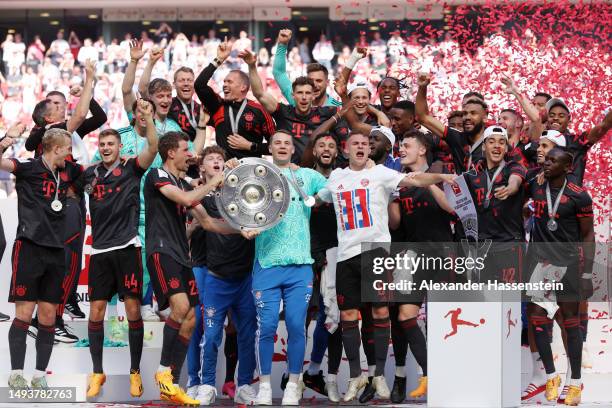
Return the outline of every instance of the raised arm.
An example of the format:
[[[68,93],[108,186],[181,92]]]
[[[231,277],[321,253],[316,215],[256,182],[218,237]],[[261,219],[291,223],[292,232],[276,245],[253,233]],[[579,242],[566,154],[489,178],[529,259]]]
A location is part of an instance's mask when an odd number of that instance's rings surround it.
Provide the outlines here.
[[[300,165],[303,167],[311,168],[314,164],[314,142],[320,134],[329,134],[334,127],[339,123],[346,114],[347,111],[352,110],[352,104],[350,101],[348,104],[343,106],[331,117],[325,121],[314,130],[309,137],[309,141],[307,146],[303,153]]]
[[[217,48],[217,56],[198,76],[194,84],[195,91],[199,99],[208,112],[212,115],[214,115],[222,105],[221,99],[208,84],[209,81],[218,67],[229,57],[232,47],[227,41],[227,36],[224,40]]]
[[[132,89],[135,81],[135,76],[136,70],[139,60],[143,57],[145,52],[142,48],[143,42],[142,40],[134,40],[130,42],[130,60],[125,73],[122,84],[122,91],[124,108],[126,112],[131,112],[133,104],[137,100]]]
[[[277,42],[277,46],[273,64],[273,77],[285,98],[290,105],[296,105],[292,95],[292,85],[286,69],[286,57],[288,44],[292,36],[292,31],[289,29],[283,29],[279,31]]]
[[[76,129],[77,134],[82,138],[99,128],[105,124],[107,120],[107,116],[103,109],[97,102],[93,97],[91,100],[89,106],[89,112],[91,113],[91,117],[85,119],[81,125]]]
[[[141,168],[148,169],[153,162],[158,152],[158,140],[157,133],[153,117],[153,107],[150,102],[140,99],[138,102],[137,108],[142,116],[143,115],[146,120],[146,128],[147,148],[140,153],[138,157],[138,162]]]
[[[17,124],[9,128],[5,136],[0,141],[0,156],[14,143],[14,139],[20,136],[25,130],[25,126],[21,124]],[[9,159],[1,158],[0,161],[0,169],[9,172],[13,172],[15,169],[15,165],[13,161]]]
[[[251,52],[247,50],[243,50],[238,56],[243,59],[249,68],[249,76],[252,93],[266,110],[267,112],[272,113],[277,110],[278,104],[276,98],[269,93],[264,91],[262,82],[256,67],[257,57]]]
[[[148,98],[148,87],[151,77],[152,71],[157,61],[163,57],[164,53],[164,48],[156,47],[152,47],[149,51],[149,57],[139,81],[138,87],[138,91],[142,98]]]
[[[505,75],[502,75],[501,83],[506,87],[505,92],[515,97],[530,121],[530,129],[529,131],[531,140],[538,140],[544,128],[544,126],[541,121],[540,112],[536,106],[532,104],[530,100],[524,95],[520,91],[513,80],[509,77]]]
[[[589,132],[587,138],[590,143],[596,143],[603,138],[612,127],[612,108],[608,108],[606,112],[605,116],[601,123],[592,128]]]
[[[344,83],[348,83],[350,78],[351,73],[357,63],[363,58],[367,57],[368,49],[365,47],[357,47],[353,49],[353,50],[350,56],[345,65],[342,69],[338,77],[342,79]]]
[[[431,79],[429,74],[424,73],[420,73],[417,80],[418,90],[415,102],[415,110],[418,122],[424,126],[433,133],[441,137],[445,136],[444,135],[445,128],[444,124],[430,114],[427,101],[427,87],[429,84]]]
[[[85,120],[86,117],[89,110],[90,103],[93,95],[93,91],[95,75],[95,62],[91,60],[87,60],[85,64],[85,70],[86,76],[83,88],[78,102],[73,115],[71,116],[66,125],[66,130],[71,133],[78,129]]]
[[[209,114],[204,107],[204,105],[201,105],[200,110],[199,120],[196,129],[196,134],[195,138],[193,142],[193,147],[196,154],[200,155],[206,146],[206,142],[208,139],[208,127],[207,125],[210,118]]]

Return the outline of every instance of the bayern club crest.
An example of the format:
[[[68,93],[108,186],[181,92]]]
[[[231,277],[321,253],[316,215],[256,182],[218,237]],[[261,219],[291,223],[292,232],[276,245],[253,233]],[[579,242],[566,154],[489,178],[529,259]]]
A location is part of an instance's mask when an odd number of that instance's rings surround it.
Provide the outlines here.
[[[210,308],[206,308],[205,313],[206,311],[206,316],[210,318],[214,317],[215,313],[216,313],[216,309],[213,307],[208,307]]]
[[[254,119],[254,114],[252,112],[249,112],[245,113],[244,117],[247,122],[252,122]]]
[[[369,184],[369,180],[365,178],[363,179],[362,179],[360,183],[363,187],[367,187]]]

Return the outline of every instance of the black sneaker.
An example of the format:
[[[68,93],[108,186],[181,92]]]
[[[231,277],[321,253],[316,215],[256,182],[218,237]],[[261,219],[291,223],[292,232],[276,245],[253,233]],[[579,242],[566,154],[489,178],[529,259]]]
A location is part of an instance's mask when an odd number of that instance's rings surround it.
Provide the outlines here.
[[[303,374],[303,381],[305,386],[322,395],[327,396],[327,392],[325,386],[325,380],[321,369],[316,375],[310,375],[307,370]]]
[[[288,382],[289,378],[289,376],[287,373],[283,373],[282,376],[280,385],[281,389],[282,390],[284,391]]]
[[[2,322],[10,320],[10,316],[5,314],[1,312],[0,313],[0,322]]]
[[[401,377],[395,376],[394,382],[391,394],[391,401],[394,403],[401,403],[405,400],[406,394],[406,377]]]
[[[33,338],[36,339],[38,330],[38,325],[37,316],[34,316],[31,320],[30,325],[28,329],[28,335]]]
[[[79,338],[75,335],[69,331],[69,327],[64,324],[63,320],[57,320],[55,327],[55,344],[61,343],[68,344],[72,344],[78,342]]]
[[[64,310],[64,314],[68,314],[71,318],[76,318],[83,319],[86,317],[84,312],[80,310],[78,303],[76,302],[69,302],[65,304]]]
[[[368,378],[368,384],[367,384],[359,398],[359,402],[363,404],[368,402],[373,399],[376,393],[376,389],[373,387],[372,382],[374,377],[370,376]]]

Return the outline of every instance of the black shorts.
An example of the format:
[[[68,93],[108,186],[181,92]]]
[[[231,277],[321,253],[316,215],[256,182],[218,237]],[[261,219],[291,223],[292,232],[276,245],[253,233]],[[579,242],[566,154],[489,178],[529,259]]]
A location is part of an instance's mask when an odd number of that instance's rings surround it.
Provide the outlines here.
[[[99,253],[91,256],[89,268],[88,288],[90,301],[103,300],[110,301],[115,294],[118,294],[119,299],[123,301],[125,297],[130,297],[142,300],[143,273],[141,255],[141,248],[131,245],[127,247],[107,252]]]
[[[199,296],[195,278],[191,267],[180,264],[169,255],[157,252],[154,252],[147,257],[147,267],[149,271],[154,291],[158,302],[159,310],[163,310],[169,306],[169,297],[177,293],[185,293],[189,300],[190,305],[194,307],[199,304]]]
[[[366,254],[366,252],[343,261],[338,262],[336,268],[336,284],[337,300],[338,306],[341,311],[353,309],[359,309],[363,303],[370,303],[375,307],[386,306],[388,302],[388,293],[385,291],[377,292],[371,289],[367,292],[367,300],[362,295],[362,284],[371,285],[370,279],[366,279],[367,283],[363,281],[362,276],[363,260],[367,259],[371,260],[373,256],[387,256],[386,252],[380,249],[376,249]]]
[[[40,246],[30,241],[18,239],[14,243],[12,257],[12,274],[8,301],[13,303],[17,301],[43,301],[58,305],[62,299],[65,268],[65,252],[63,248],[55,248]]]

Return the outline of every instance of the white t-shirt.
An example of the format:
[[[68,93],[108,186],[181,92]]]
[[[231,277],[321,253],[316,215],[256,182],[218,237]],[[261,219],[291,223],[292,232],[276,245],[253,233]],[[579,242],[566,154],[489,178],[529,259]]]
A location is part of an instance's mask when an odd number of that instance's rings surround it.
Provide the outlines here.
[[[378,165],[372,168],[359,171],[354,171],[349,168],[333,170],[329,178],[326,188],[318,193],[321,199],[328,202],[333,202],[337,218],[338,252],[337,261],[342,261],[361,254],[361,243],[368,242],[390,242],[391,238],[388,226],[388,205],[392,194],[406,175],[387,168],[382,165]]]

